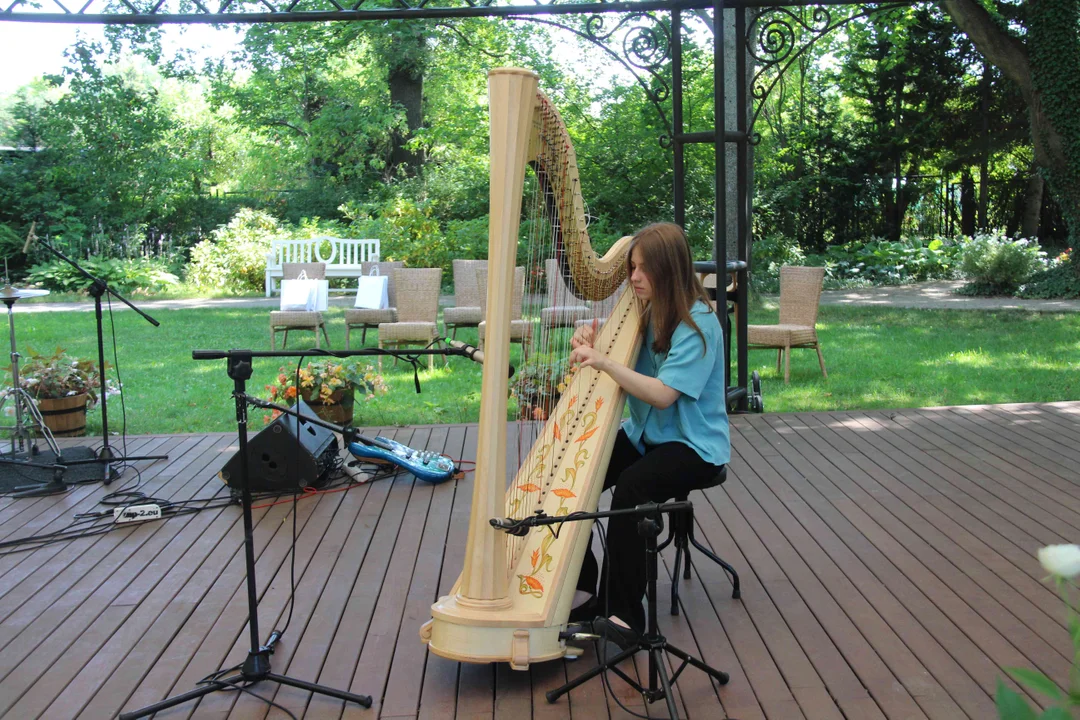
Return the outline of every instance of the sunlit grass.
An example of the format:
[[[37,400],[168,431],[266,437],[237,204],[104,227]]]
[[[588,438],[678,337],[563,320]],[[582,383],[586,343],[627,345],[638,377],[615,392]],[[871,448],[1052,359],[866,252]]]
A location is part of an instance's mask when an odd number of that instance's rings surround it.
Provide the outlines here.
[[[793,350],[790,384],[785,386],[775,367],[776,351],[751,350],[749,368],[761,374],[767,411],[842,410],[1065,400],[1080,399],[1080,314],[1044,314],[1008,311],[911,310],[822,306],[818,330],[830,378],[823,380],[814,350]],[[765,309],[751,312],[750,323],[773,323],[778,321],[776,312]]]
[[[761,373],[768,412],[845,410],[1080,399],[1080,315],[1007,312],[904,310],[823,306],[818,329],[830,378],[823,380],[813,350],[794,351],[791,383],[786,386],[775,368],[775,351],[750,351],[750,369]],[[224,361],[193,361],[192,349],[269,349],[268,311],[264,308],[162,310],[153,313],[162,325],[156,328],[128,309],[114,315],[129,434],[235,431],[235,408]],[[469,361],[454,357],[445,368],[439,361],[431,372],[423,358],[419,375],[422,393],[415,394],[411,366],[384,359],[383,370],[390,392],[367,403],[358,402],[356,423],[368,426],[475,422],[479,415],[481,367]],[[15,310],[18,345],[24,355],[30,347],[44,351],[61,346],[80,356],[97,357],[93,313],[21,313]],[[293,366],[296,362],[258,358],[247,390],[258,395],[281,366]],[[343,308],[333,307],[326,314],[333,346],[344,344]],[[122,415],[119,399],[109,400],[110,430],[120,432]],[[776,313],[761,309],[751,314],[752,323],[777,322]],[[294,348],[311,345],[310,333],[289,338]],[[89,434],[100,433],[100,411],[91,412]],[[263,411],[252,411],[252,429],[261,427]],[[513,364],[521,364],[521,348],[514,344],[511,353]],[[476,341],[476,330],[459,332],[459,339]],[[375,333],[368,333],[368,347],[376,344]],[[107,360],[114,362],[107,333]]]

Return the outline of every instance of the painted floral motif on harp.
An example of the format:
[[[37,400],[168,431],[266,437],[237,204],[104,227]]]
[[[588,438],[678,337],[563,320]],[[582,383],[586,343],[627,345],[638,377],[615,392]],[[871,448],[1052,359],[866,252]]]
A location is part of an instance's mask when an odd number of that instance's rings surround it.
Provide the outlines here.
[[[579,498],[573,489],[577,480],[578,472],[592,455],[592,440],[598,430],[599,413],[604,404],[604,398],[600,397],[595,400],[594,409],[585,414],[581,421],[582,431],[572,442],[577,445],[572,461],[572,465],[566,468],[563,476],[559,481],[562,486],[552,490],[551,494],[559,499],[559,506],[555,511],[554,516],[565,516],[571,512],[566,502]],[[551,572],[554,558],[550,551],[558,537],[561,525],[553,526],[543,526],[540,543],[530,554],[531,570],[528,574],[519,574],[519,593],[541,599],[546,591],[543,582],[545,574]],[[546,458],[556,442],[562,440],[558,420],[554,424],[554,440],[537,451],[537,461]],[[569,402],[567,410],[560,419],[565,423],[577,398],[573,397]],[[531,483],[518,488],[526,492],[540,491],[540,487]]]

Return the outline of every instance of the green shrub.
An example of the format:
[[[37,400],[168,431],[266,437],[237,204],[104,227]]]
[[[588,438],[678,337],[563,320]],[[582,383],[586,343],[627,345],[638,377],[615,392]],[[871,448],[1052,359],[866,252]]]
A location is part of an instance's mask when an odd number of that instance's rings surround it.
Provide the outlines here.
[[[999,234],[978,234],[962,245],[960,255],[960,270],[970,282],[965,289],[967,294],[1011,295],[1035,272],[1045,267],[1045,256],[1037,242],[1025,239],[1012,240]]]
[[[1070,263],[1064,263],[1033,274],[1027,282],[1021,285],[1017,294],[1022,298],[1037,299],[1080,298],[1080,278]]]
[[[341,212],[352,221],[349,232],[352,237],[367,237],[380,239],[381,259],[387,261],[401,261],[408,267],[439,267],[444,269],[444,280],[449,280],[453,258],[461,254],[449,243],[432,211],[430,204],[416,202],[407,198],[395,197],[377,204],[347,203],[340,208]]]
[[[0,257],[6,259],[15,257],[20,253],[26,238],[21,238],[12,227],[6,224],[0,222]]]
[[[287,234],[277,219],[264,211],[242,208],[228,224],[213,231],[212,236],[193,247],[187,277],[188,282],[200,288],[235,293],[263,290],[265,278],[266,258],[273,238]]]
[[[876,237],[864,243],[853,242],[840,246],[830,246],[826,252],[826,266],[830,275],[839,281],[861,280],[874,285],[893,285],[952,277],[961,246],[948,240],[937,238],[928,239],[915,237],[893,242]]]
[[[487,215],[469,220],[450,220],[447,225],[445,234],[448,242],[454,248],[458,257],[466,259],[486,259],[488,254],[488,219]]]
[[[154,293],[179,282],[178,277],[168,271],[168,260],[155,258],[133,258],[123,259],[92,256],[79,264],[89,273],[105,282],[119,293]],[[41,285],[56,292],[85,292],[92,283],[67,262],[58,259],[34,265],[26,277],[27,282]]]
[[[780,268],[785,265],[806,265],[806,256],[795,240],[779,235],[770,235],[753,242],[751,247],[752,259],[751,267],[752,280],[755,290],[759,292],[778,292]]]

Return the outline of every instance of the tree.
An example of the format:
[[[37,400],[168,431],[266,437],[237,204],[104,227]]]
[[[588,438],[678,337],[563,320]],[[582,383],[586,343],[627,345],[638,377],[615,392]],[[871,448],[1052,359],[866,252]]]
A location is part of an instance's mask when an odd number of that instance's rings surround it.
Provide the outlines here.
[[[1080,0],[1025,0],[1021,6],[999,5],[995,16],[976,0],[942,0],[942,5],[960,29],[969,37],[981,54],[1019,87],[1028,110],[1035,162],[1042,170],[1065,215],[1073,248],[1080,246],[1080,119],[1075,108],[1076,97],[1080,97]],[[1080,251],[1072,254],[1073,270],[1080,276]],[[1017,9],[1019,22],[1010,22],[1001,13]],[[1022,37],[1014,28],[1018,26],[1026,30]]]

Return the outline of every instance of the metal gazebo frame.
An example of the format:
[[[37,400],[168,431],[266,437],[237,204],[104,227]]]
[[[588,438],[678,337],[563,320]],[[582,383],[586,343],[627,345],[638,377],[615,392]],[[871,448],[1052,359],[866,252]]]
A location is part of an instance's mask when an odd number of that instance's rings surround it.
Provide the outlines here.
[[[782,73],[821,37],[851,20],[883,10],[907,6],[909,2],[852,5],[851,0],[637,0],[575,3],[557,0],[495,4],[497,0],[440,0],[437,6],[429,0],[355,0],[349,7],[336,0],[286,0],[276,6],[272,0],[222,0],[216,9],[209,7],[209,0],[87,0],[73,11],[60,0],[43,0],[44,9],[31,7],[29,0],[13,0],[5,7],[0,3],[0,21],[47,23],[141,25],[265,23],[492,17],[540,22],[570,31],[600,47],[633,74],[659,114],[668,132],[658,140],[673,151],[673,221],[686,225],[686,145],[712,142],[715,162],[713,259],[716,268],[728,268],[735,277],[734,289],[716,311],[727,328],[728,302],[734,307],[734,333],[727,333],[728,407],[739,412],[760,408],[760,396],[749,385],[746,311],[750,262],[752,195],[750,191],[754,124],[766,99]],[[683,110],[683,42],[685,13],[712,11],[713,47],[714,129],[685,133]],[[735,34],[734,70],[728,74],[725,37],[730,23]],[[545,19],[541,16],[586,16],[583,26],[577,28]],[[733,80],[734,127],[728,128],[728,79]],[[728,147],[733,149],[735,183],[729,188]],[[731,383],[731,335],[735,340],[735,383]],[[846,6],[850,11],[834,21],[830,6]],[[605,27],[605,17],[622,16],[613,29]],[[724,271],[718,272],[717,293],[722,294]],[[670,122],[662,105],[670,98],[672,105]],[[668,85],[663,70],[670,60],[671,81]],[[667,13],[667,25],[656,14]],[[755,104],[752,113],[748,106],[751,96]],[[806,8],[800,14],[789,8]],[[750,61],[756,69],[750,76]]]

